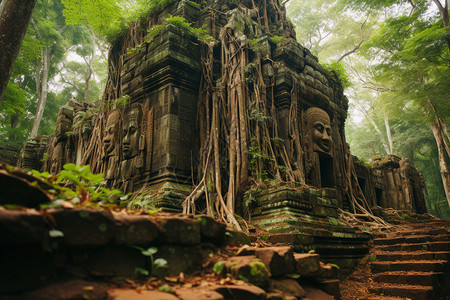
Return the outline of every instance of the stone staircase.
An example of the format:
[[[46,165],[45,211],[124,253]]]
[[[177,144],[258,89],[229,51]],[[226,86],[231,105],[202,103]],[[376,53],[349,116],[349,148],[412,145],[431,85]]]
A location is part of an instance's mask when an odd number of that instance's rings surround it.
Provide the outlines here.
[[[403,299],[425,300],[444,299],[450,299],[450,234],[448,228],[449,222],[434,222],[418,224],[415,228],[396,233],[391,237],[374,239],[374,252],[377,258],[370,265],[374,282],[369,291],[380,296],[375,299],[391,299],[391,297],[403,297]]]

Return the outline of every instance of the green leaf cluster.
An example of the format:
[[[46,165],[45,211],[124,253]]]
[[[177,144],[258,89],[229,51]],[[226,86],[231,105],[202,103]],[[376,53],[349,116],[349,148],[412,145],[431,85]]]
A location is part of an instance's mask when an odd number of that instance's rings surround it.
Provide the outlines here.
[[[57,175],[53,175],[48,172],[40,172],[36,170],[31,171],[32,174],[50,184],[54,187],[50,192],[55,200],[50,205],[51,207],[60,205],[63,200],[71,200],[76,204],[90,204],[93,202],[115,203],[117,199],[124,200],[128,199],[128,195],[123,195],[121,191],[114,189],[112,190],[101,186],[104,181],[103,174],[94,174],[90,172],[90,165],[80,166],[73,164],[65,164],[62,171]],[[70,183],[75,189],[61,186],[62,182]]]
[[[147,42],[153,40],[161,31],[163,29],[168,25],[173,25],[180,29],[184,34],[189,35],[195,37],[200,40],[207,41],[214,41],[215,39],[211,36],[208,33],[204,28],[193,28],[191,23],[187,22],[185,18],[178,16],[170,16],[163,21],[163,24],[151,27],[148,31],[148,37]]]

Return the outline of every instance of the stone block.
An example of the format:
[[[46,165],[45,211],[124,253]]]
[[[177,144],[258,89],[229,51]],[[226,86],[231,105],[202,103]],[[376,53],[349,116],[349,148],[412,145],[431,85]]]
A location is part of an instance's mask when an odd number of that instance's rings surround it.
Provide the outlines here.
[[[274,234],[269,237],[269,241],[272,243],[279,243],[297,245],[308,245],[312,243],[313,242],[313,238],[312,236],[308,234],[296,233],[283,233],[279,234]]]
[[[260,259],[266,265],[270,272],[273,277],[279,277],[284,275],[294,273],[294,265],[295,265],[293,252],[291,248],[292,247],[284,246],[282,247],[271,247],[256,249],[255,251],[256,257]]]
[[[251,243],[250,239],[247,234],[243,233],[244,232],[237,231],[227,230],[225,234],[225,242],[227,243],[242,244],[246,244],[250,245]]]
[[[198,300],[202,299],[215,300],[224,300],[223,296],[217,292],[210,290],[203,289],[183,288],[179,288],[175,290],[176,297],[177,295],[180,300]]]
[[[247,256],[242,256],[232,257],[225,261],[225,272],[231,274],[234,278],[243,280],[256,285],[263,287],[267,285],[269,280],[269,272],[264,263],[259,259],[256,256],[251,255]]]
[[[166,276],[172,276],[179,275],[180,272],[187,273],[200,269],[202,265],[202,256],[200,250],[200,246],[185,246],[167,245],[157,246],[158,252],[154,255],[155,259],[157,258],[164,258],[167,262],[167,267],[160,268],[154,272],[154,275],[159,277]]]
[[[136,289],[112,289],[108,291],[108,299],[121,300],[146,300],[150,299],[155,300],[178,300],[178,297],[172,294],[164,292],[156,291],[141,290],[137,291]]]
[[[208,288],[222,294],[225,300],[239,299],[254,300],[262,300],[266,299],[266,292],[262,289],[256,286],[247,286],[241,285],[243,286],[233,285],[219,285]]]
[[[114,241],[116,244],[123,245],[142,245],[149,244],[155,240],[158,237],[159,233],[158,227],[152,218],[148,216],[142,215],[114,215],[115,222],[116,226],[115,225]]]
[[[199,222],[200,226],[201,238],[202,242],[211,242],[215,244],[220,245],[225,242],[225,238],[226,224],[218,222],[206,215],[201,215],[194,218]]]
[[[158,224],[161,235],[159,241],[165,243],[183,245],[199,245],[201,242],[201,238],[200,223],[186,217],[166,217],[159,219]]]
[[[319,276],[325,278],[331,278],[335,277],[335,273],[333,267],[330,265],[325,265],[324,263],[320,262],[320,272]]]
[[[0,205],[11,204],[34,208],[38,208],[40,204],[48,203],[50,200],[46,194],[38,187],[30,185],[30,183],[25,179],[10,173],[4,170],[0,170]],[[35,149],[34,151],[31,153],[35,153]]]
[[[270,283],[270,289],[273,290],[281,291],[281,292],[289,294],[293,296],[297,299],[303,298],[306,294],[305,290],[304,290],[296,280],[288,278],[284,279],[276,280],[271,280]]]
[[[137,249],[127,246],[111,246],[113,245],[99,248],[84,254],[86,255],[86,259],[77,265],[81,266],[86,271],[90,274],[95,276],[110,277],[133,277],[137,276],[135,273],[135,268],[139,268],[151,270],[151,266],[149,266],[149,258],[145,256]],[[84,255],[76,254],[81,257]]]
[[[317,254],[306,254],[296,253],[294,254],[295,264],[295,273],[300,275],[303,277],[312,277],[321,274],[321,266],[319,260],[319,255]]]
[[[2,233],[2,237],[0,241],[0,244],[13,244],[17,243],[24,244],[41,243],[48,238],[48,232],[43,215],[36,213],[31,213],[20,211],[16,211],[0,209],[0,232]]]
[[[339,285],[339,280],[335,279],[333,280],[325,280],[320,282],[320,288],[327,293],[333,296],[336,300],[340,300],[341,298],[340,290]]]
[[[56,228],[64,234],[63,240],[67,245],[76,246],[99,246],[104,245],[111,241],[113,237],[115,224],[114,225],[114,220],[110,212],[90,209],[63,209],[51,211],[50,213],[55,221]]]

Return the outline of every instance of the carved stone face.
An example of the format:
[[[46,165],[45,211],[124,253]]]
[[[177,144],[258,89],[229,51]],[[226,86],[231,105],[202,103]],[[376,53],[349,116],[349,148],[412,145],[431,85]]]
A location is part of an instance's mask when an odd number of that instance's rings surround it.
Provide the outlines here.
[[[114,152],[117,141],[118,126],[119,118],[119,111],[115,111],[111,112],[111,113],[108,117],[106,125],[106,130],[105,135],[103,139],[103,146],[105,153],[106,156],[111,156],[115,154]]]
[[[331,138],[331,124],[330,119],[328,115],[324,110],[317,108],[309,108],[306,113],[308,125],[310,127],[313,145],[313,150],[318,152],[330,153],[332,139]]]
[[[134,157],[139,154],[139,145],[140,129],[141,113],[138,107],[134,107],[125,114],[125,121],[123,129],[122,144],[122,149],[125,159],[129,159]]]

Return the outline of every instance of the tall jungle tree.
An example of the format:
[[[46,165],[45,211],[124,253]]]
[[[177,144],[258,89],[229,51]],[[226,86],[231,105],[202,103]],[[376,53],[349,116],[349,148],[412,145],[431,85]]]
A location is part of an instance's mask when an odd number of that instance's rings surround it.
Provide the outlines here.
[[[14,63],[19,52],[20,46],[27,30],[31,15],[37,0],[1,0],[0,21],[0,105],[13,69]]]

